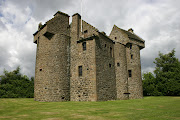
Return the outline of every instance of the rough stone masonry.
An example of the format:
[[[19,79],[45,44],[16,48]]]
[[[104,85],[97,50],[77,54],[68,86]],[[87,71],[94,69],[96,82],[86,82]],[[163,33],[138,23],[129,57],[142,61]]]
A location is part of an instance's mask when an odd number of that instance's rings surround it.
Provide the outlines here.
[[[36,57],[35,75],[34,94],[34,99],[37,101],[49,101],[47,102],[56,101],[98,101],[117,100],[134,99],[138,99],[143,97],[142,83],[141,73],[140,50],[145,47],[145,41],[136,35],[131,28],[127,31],[120,28],[115,25],[114,26],[109,36],[107,36],[105,32],[101,32],[97,29],[91,25],[81,19],[81,16],[77,13],[72,16],[72,21],[69,25],[69,15],[65,13],[58,11],[51,20],[47,21],[44,25],[39,24],[38,31],[34,33],[34,43],[37,44]]]

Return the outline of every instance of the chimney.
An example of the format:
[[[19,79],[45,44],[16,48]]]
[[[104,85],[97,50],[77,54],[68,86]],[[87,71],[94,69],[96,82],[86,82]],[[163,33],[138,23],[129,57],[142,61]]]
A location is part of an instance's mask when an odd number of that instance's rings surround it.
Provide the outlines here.
[[[78,40],[80,36],[81,28],[81,16],[77,13],[73,15],[72,18],[72,25],[71,23],[72,28],[71,32],[76,36],[74,39]]]
[[[132,31],[134,31],[131,27],[128,31],[132,33],[134,32]]]

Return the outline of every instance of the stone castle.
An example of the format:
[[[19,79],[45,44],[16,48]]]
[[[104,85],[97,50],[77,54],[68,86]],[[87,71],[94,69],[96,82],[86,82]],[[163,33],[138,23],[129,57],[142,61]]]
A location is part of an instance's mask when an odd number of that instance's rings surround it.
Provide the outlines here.
[[[105,32],[101,32],[97,29],[91,25],[81,19],[81,16],[77,13],[72,16],[72,21],[69,25],[69,15],[62,12],[58,11],[51,20],[47,21],[44,25],[40,24],[39,25],[38,31],[34,33],[34,43],[37,44],[36,59],[35,76],[34,99],[37,101],[99,101],[115,100],[136,99],[143,97],[142,82],[141,73],[140,50],[145,47],[145,41],[136,35],[133,31],[133,29],[129,29],[128,31],[118,28],[115,24],[109,36],[106,35]]]

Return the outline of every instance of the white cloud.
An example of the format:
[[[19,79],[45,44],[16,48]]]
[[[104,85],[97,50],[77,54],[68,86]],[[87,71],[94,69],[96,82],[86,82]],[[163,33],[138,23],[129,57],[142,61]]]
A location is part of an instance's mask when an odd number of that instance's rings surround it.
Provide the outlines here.
[[[143,38],[146,42],[146,47],[141,51],[142,69],[144,71],[153,71],[154,66],[153,61],[158,55],[159,51],[166,53],[170,52],[174,47],[176,51],[176,55],[180,60],[180,49],[178,45],[180,44],[180,21],[179,23],[180,15],[180,6],[179,8],[180,0],[135,0],[112,0],[95,0],[83,0],[83,14],[82,18],[89,23],[93,25],[101,31],[105,31],[109,34],[114,24],[126,30],[132,27],[136,34]],[[0,56],[0,73],[2,73],[3,69],[11,70],[15,69],[20,64],[23,73],[29,76],[34,76],[35,62],[36,45],[32,43],[33,39],[33,33],[36,32],[39,21],[44,23],[48,20],[53,17],[53,14],[59,10],[68,14],[72,15],[77,12],[80,13],[80,4],[81,0],[74,1],[72,0],[53,0],[53,2],[49,0],[4,0],[0,2]]]

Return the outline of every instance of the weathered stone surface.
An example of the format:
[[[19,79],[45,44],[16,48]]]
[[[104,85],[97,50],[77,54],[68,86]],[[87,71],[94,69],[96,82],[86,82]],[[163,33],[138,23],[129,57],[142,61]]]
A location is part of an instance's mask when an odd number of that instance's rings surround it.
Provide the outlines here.
[[[37,101],[98,101],[130,99],[143,98],[142,89],[141,69],[140,58],[140,51],[144,46],[144,40],[143,40],[133,33],[133,31],[129,32],[114,26],[112,31],[109,37],[103,32],[99,32],[96,28],[86,22],[81,20],[81,16],[78,14],[74,14],[72,18],[72,22],[69,26],[69,16],[66,14],[58,11],[51,20],[47,21],[46,24],[42,25],[34,35],[34,41],[37,45],[35,78],[35,82],[34,99]],[[133,76],[129,76],[128,70],[131,70]],[[82,22],[82,31],[81,28],[81,22]]]

